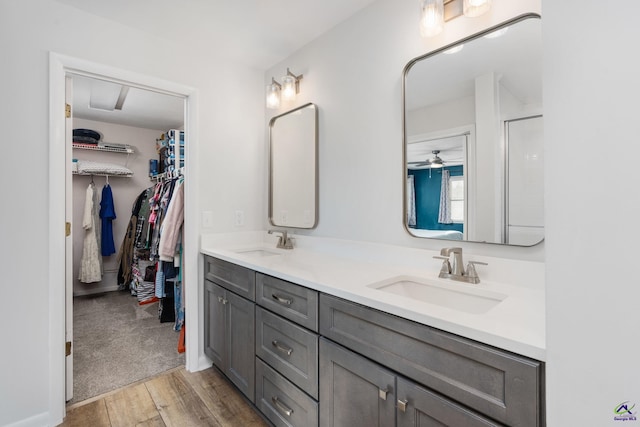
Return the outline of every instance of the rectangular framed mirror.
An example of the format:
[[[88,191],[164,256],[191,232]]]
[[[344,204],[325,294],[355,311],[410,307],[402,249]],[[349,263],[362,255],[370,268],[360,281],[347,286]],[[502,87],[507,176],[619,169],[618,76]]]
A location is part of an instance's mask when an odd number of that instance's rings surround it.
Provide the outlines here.
[[[318,110],[316,105],[311,102],[302,106],[272,118],[269,124],[269,152],[270,156],[269,195],[269,221],[274,226],[305,229],[315,228],[318,220]]]
[[[544,239],[543,163],[542,42],[540,16],[535,14],[527,14],[410,61],[403,71],[403,112],[404,225],[411,236],[523,246],[533,246]]]

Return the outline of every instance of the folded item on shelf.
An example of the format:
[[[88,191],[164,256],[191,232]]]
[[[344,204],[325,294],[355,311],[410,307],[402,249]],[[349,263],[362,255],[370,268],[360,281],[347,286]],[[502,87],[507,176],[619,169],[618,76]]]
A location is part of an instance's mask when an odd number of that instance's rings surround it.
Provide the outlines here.
[[[79,128],[77,129],[73,129],[73,141],[76,142],[88,143],[97,144],[101,138],[101,134],[96,131],[88,129],[83,129]]]
[[[85,174],[98,174],[121,175],[132,175],[133,171],[123,166],[117,164],[82,160],[78,159],[78,173]]]

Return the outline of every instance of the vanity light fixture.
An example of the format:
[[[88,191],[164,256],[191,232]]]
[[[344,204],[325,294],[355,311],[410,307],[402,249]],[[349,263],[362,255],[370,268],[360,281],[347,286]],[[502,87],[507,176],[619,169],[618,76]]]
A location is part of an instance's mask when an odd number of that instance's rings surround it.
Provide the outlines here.
[[[463,12],[465,16],[470,17],[476,17],[488,12],[491,7],[491,0],[463,0]]]
[[[303,77],[303,75],[296,75],[291,72],[289,68],[287,68],[287,74],[282,79],[282,84],[278,83],[272,76],[272,82],[266,87],[266,100],[267,108],[271,109],[275,109],[279,108],[281,98],[286,101],[294,100],[299,91],[300,81]]]
[[[422,37],[430,37],[438,34],[444,29],[444,23],[457,17],[462,15],[473,18],[482,15],[490,10],[492,0],[420,0],[421,7],[420,24],[420,30]]]
[[[421,0],[420,30],[422,37],[429,37],[437,35],[443,30],[444,24],[444,0]]]
[[[282,87],[273,77],[271,82],[266,88],[266,104],[267,108],[271,109],[275,109],[279,108],[280,104],[280,92]]]

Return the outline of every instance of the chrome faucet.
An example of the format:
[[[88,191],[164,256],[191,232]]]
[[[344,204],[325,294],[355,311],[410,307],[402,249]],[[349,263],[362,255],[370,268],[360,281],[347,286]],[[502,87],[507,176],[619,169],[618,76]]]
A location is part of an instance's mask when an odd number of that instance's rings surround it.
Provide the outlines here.
[[[480,283],[480,279],[475,268],[475,265],[487,265],[487,263],[476,261],[469,261],[465,272],[462,254],[462,248],[458,247],[442,248],[439,256],[434,256],[434,258],[444,260],[439,275],[440,278],[449,278],[453,280],[476,284]],[[450,257],[453,253],[453,258]]]
[[[282,231],[278,230],[268,230],[268,233],[271,234],[276,233],[280,233],[281,235],[278,239],[278,241],[276,247],[282,249],[293,249],[293,243],[292,239],[288,236],[288,234],[286,230]]]

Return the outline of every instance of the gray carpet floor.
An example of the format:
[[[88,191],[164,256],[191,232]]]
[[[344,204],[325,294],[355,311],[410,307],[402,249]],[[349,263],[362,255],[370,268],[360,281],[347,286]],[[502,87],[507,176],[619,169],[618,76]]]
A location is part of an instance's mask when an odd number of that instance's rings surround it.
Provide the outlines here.
[[[179,333],[173,330],[173,323],[160,323],[158,316],[158,303],[139,306],[136,298],[128,292],[119,291],[74,298],[74,398],[68,403],[76,403],[185,364],[184,354],[177,353],[177,346]]]

